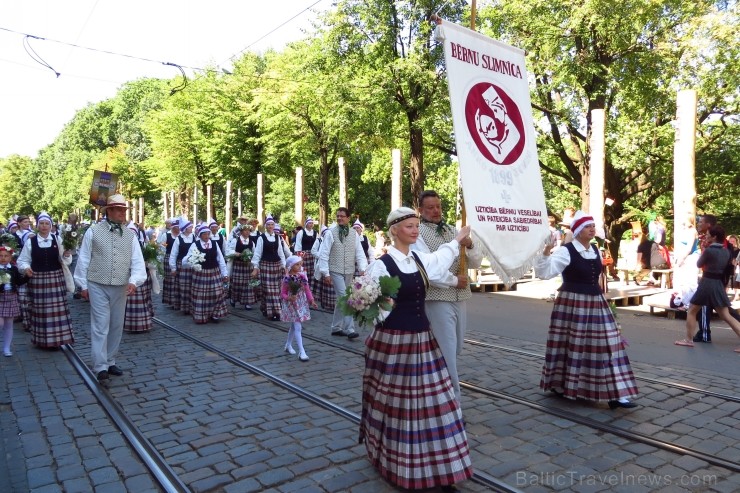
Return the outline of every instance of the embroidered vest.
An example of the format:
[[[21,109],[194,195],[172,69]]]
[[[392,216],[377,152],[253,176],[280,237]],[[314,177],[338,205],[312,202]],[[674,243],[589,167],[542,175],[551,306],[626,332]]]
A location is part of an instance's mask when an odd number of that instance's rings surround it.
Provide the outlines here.
[[[134,232],[125,227],[122,230],[122,236],[116,231],[110,231],[107,221],[93,225],[86,234],[92,234],[91,243],[90,262],[87,275],[88,280],[99,284],[117,286],[128,284],[131,270],[132,250],[132,241],[135,237]]]
[[[456,232],[452,226],[445,227],[443,234],[439,235],[436,231],[436,226],[422,222],[420,225],[420,234],[431,252],[437,251],[439,247],[455,238]],[[442,301],[453,302],[466,300],[472,297],[471,291],[469,286],[462,288],[442,288],[430,286],[427,292],[426,301]],[[460,267],[460,261],[458,256],[453,262],[449,270],[452,274],[457,275]]]
[[[329,255],[329,271],[341,274],[354,274],[355,270],[356,259],[355,255],[356,243],[359,239],[357,233],[353,228],[349,228],[348,234],[344,239],[344,241],[340,241],[339,230],[339,226],[333,226],[331,230],[333,237],[333,241]]]

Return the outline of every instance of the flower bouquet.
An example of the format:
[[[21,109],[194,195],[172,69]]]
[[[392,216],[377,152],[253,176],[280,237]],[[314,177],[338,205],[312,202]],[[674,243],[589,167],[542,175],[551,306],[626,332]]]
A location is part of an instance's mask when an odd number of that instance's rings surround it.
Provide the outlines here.
[[[227,255],[225,260],[237,260],[245,262],[250,262],[253,256],[253,252],[249,249],[245,249],[240,254],[235,252]]]
[[[159,275],[163,275],[163,267],[162,262],[163,258],[161,248],[157,245],[156,241],[152,242],[147,242],[144,246],[142,252],[145,263],[148,269],[155,270]]]
[[[192,249],[191,253],[187,257],[187,263],[192,267],[194,271],[202,271],[202,264],[205,260],[205,255],[197,249]]]
[[[350,315],[361,324],[372,322],[377,319],[381,320],[385,318],[383,312],[390,312],[393,307],[393,302],[392,298],[396,296],[401,285],[400,279],[396,276],[382,276],[376,279],[368,275],[355,277],[351,285],[347,287],[345,294],[338,298],[337,302],[345,315]]]
[[[7,246],[17,252],[19,245],[16,237],[12,234],[7,232],[0,235],[0,245]]]
[[[9,272],[3,272],[1,273],[0,274],[0,290],[2,290],[7,283],[8,285],[11,281],[11,276]]]
[[[60,224],[58,230],[59,234],[61,238],[63,248],[65,251],[69,251],[77,249],[79,244],[79,239],[80,237],[77,231],[73,230],[72,226],[68,224]]]
[[[288,286],[290,294],[294,296],[298,294],[303,288],[303,278],[300,276],[292,275],[287,276],[288,280]]]

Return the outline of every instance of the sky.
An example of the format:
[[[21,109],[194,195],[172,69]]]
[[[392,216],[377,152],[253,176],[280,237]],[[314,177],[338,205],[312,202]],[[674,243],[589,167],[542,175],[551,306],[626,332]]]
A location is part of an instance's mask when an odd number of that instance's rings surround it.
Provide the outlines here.
[[[281,0],[275,3],[251,0],[42,0],[0,0],[0,158],[15,154],[32,157],[52,142],[77,111],[86,106],[113,97],[124,82],[146,77],[171,78],[180,74],[177,68],[159,62],[169,62],[188,67],[216,66],[227,69],[231,68],[231,60],[247,49],[258,53],[271,48],[281,50],[287,43],[304,38],[317,14],[330,8],[332,0]],[[69,44],[153,60],[149,62],[72,47]],[[34,61],[24,48],[24,40],[39,57],[52,67],[54,71]],[[26,39],[25,34],[47,39]],[[185,69],[189,77],[193,71]]]

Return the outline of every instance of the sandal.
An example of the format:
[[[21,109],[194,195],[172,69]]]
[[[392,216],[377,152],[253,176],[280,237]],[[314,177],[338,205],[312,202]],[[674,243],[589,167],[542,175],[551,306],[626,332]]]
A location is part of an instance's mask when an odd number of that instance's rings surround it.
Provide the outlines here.
[[[733,352],[740,353],[740,348],[737,348],[733,350],[735,351]]]
[[[694,347],[694,343],[692,341],[685,339],[681,339],[683,340],[678,340],[674,342],[675,345],[689,347]]]

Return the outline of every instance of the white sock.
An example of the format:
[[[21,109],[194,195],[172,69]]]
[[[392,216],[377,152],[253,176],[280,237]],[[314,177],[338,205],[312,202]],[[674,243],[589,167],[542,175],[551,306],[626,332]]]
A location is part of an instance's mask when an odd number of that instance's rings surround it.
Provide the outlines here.
[[[299,353],[305,353],[302,341],[302,333],[301,335],[302,326],[300,322],[294,322],[293,327],[294,335],[298,349]]]
[[[289,330],[287,338],[286,347],[291,347],[294,336],[294,327],[292,323],[291,326]]]
[[[4,318],[0,318],[3,328],[3,352],[10,352],[11,345],[13,336],[13,319],[9,317]]]

